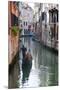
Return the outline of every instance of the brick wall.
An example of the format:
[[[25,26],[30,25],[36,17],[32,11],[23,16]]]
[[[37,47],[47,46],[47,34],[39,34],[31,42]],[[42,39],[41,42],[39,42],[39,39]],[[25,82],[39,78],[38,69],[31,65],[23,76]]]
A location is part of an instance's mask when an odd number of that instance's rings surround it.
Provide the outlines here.
[[[16,1],[15,4],[12,0],[11,3],[9,0],[8,5],[8,64],[12,64],[11,63],[14,57],[18,51],[19,46],[18,48],[18,43],[19,31],[17,35],[18,36],[13,36],[12,33],[12,22],[13,22],[11,18],[11,13],[17,17],[19,16],[19,11],[17,6],[16,5]]]

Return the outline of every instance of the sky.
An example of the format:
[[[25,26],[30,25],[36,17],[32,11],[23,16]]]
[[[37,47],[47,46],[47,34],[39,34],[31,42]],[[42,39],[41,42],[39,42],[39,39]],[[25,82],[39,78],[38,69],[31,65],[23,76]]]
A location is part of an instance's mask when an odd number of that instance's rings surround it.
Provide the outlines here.
[[[28,3],[29,6],[33,9],[34,9],[34,3]]]

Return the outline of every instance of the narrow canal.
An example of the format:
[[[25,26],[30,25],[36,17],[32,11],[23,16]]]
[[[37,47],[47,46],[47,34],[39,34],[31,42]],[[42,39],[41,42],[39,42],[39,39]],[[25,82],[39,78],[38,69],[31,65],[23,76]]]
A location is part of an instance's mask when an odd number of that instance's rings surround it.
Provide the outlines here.
[[[54,50],[49,50],[49,49],[43,46],[39,43],[35,41],[32,40],[32,37],[26,37],[22,39],[22,41],[21,46],[23,42],[25,44],[23,45],[27,48],[27,52],[30,48],[33,59],[32,62],[32,66],[31,71],[30,71],[28,80],[24,80],[26,81],[23,83],[22,82],[23,75],[22,71],[22,67],[21,69],[22,65],[22,55],[20,51],[20,80],[19,78],[20,87],[19,85],[20,88],[25,87],[32,87],[47,86],[54,86],[58,85],[58,55],[54,52],[52,51]],[[28,74],[28,70],[27,73],[25,74]]]
[[[43,46],[39,43],[35,41],[32,40],[32,37],[25,37],[25,38],[23,37],[21,42],[20,43],[20,47],[22,47],[22,43],[24,43],[24,46],[27,47],[27,51],[29,48],[31,51],[32,56],[33,58],[32,63],[32,67],[30,71],[30,74],[28,69],[27,72],[26,72],[24,77],[25,79],[25,75],[26,77],[29,72],[29,76],[27,81],[26,79],[24,83],[22,81],[23,76],[22,69],[22,54],[20,49],[19,56],[20,59],[18,60],[17,61],[14,66],[9,76],[9,88],[17,88],[32,87],[39,87],[50,86],[54,86],[58,85],[58,54],[54,52]],[[19,67],[20,65],[20,69]]]

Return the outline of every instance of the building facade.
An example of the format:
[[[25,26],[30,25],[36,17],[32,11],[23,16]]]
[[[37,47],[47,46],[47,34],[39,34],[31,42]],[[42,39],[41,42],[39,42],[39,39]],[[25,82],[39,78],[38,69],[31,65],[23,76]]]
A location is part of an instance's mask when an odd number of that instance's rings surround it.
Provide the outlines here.
[[[30,29],[31,30],[32,30],[32,26],[33,16],[33,10],[28,4],[21,2],[20,1],[19,6],[21,13],[20,18],[20,22],[19,23],[22,30],[22,32],[23,36],[24,34],[28,34]]]
[[[8,3],[8,63],[9,65],[13,62],[15,61],[13,60],[18,51],[19,47],[18,45],[19,37],[19,31],[15,33],[17,33],[18,34],[14,35],[14,29],[13,28],[14,26],[18,28],[18,21],[19,13],[18,2],[10,1]]]
[[[34,18],[33,17],[34,21],[34,29],[35,35],[37,40],[41,42],[45,45],[49,47],[51,47],[55,49],[58,49],[58,4],[54,4],[40,3],[35,3],[35,7]]]

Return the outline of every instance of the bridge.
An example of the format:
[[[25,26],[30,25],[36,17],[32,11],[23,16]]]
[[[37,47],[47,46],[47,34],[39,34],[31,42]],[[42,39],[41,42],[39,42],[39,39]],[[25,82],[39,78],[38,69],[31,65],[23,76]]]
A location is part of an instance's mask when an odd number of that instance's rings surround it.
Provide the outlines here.
[[[30,34],[23,34],[25,35],[20,35],[20,38],[25,37],[31,36],[30,37],[34,35]]]

